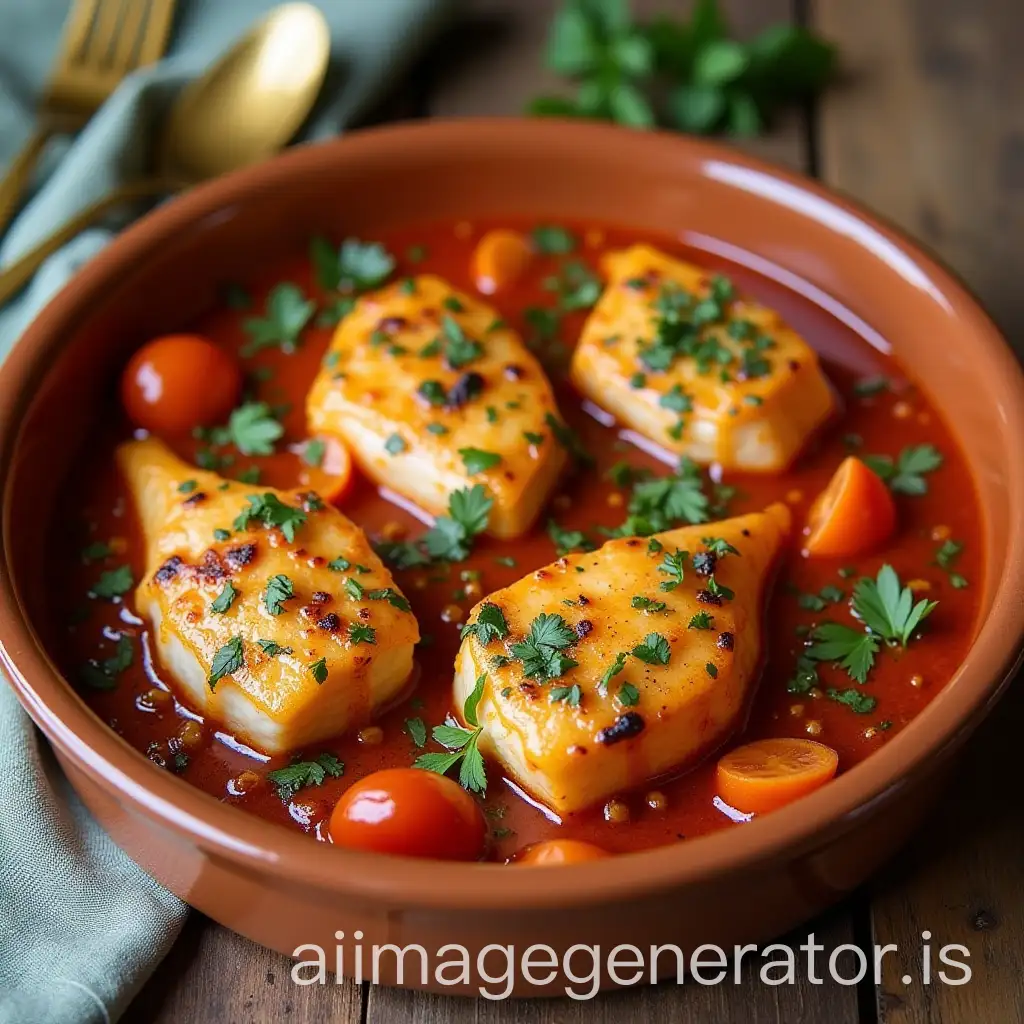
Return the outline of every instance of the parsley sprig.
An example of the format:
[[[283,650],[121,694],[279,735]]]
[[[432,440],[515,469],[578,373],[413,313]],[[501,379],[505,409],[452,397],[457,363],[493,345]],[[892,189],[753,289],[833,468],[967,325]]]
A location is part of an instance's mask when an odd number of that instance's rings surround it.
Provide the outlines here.
[[[329,753],[322,753],[310,761],[297,761],[283,768],[268,772],[266,777],[275,787],[279,798],[286,803],[300,790],[309,786],[321,786],[328,776],[337,778],[343,774],[345,765],[334,755]]]
[[[645,473],[629,473],[632,493],[627,506],[628,517],[622,525],[608,533],[614,537],[644,536],[665,531],[684,523],[694,525],[708,521],[710,501],[704,490],[704,480],[699,468],[690,460],[684,457],[675,473],[664,477],[652,477]]]
[[[433,739],[448,749],[449,753],[424,753],[414,761],[414,767],[444,775],[457,765],[459,766],[459,782],[465,789],[482,794],[486,792],[487,782],[484,761],[478,747],[479,740],[482,730],[477,717],[477,710],[487,679],[486,674],[481,674],[476,680],[474,688],[466,700],[463,709],[463,718],[472,728],[464,728],[447,724],[436,726],[432,731]]]
[[[701,135],[725,130],[741,137],[759,134],[779,109],[817,94],[828,82],[835,67],[835,49],[805,28],[786,23],[771,26],[746,43],[733,40],[717,0],[697,0],[689,22],[662,15],[645,24],[633,22],[627,0],[566,0],[552,22],[546,60],[552,70],[577,82],[575,97],[539,96],[528,108],[535,115],[605,119],[642,129],[660,124]]]
[[[268,294],[263,317],[247,317],[242,327],[250,339],[242,349],[242,355],[246,357],[253,355],[265,348],[279,347],[286,352],[293,352],[298,346],[301,333],[312,317],[316,307],[315,302],[306,298],[301,288],[290,282],[283,282],[274,286]]]
[[[545,681],[560,677],[579,664],[563,652],[578,640],[576,633],[558,613],[540,613],[531,624],[529,634],[520,642],[511,645],[510,654],[522,663],[524,678]]]
[[[882,480],[886,482],[893,493],[914,496],[919,496],[927,493],[928,487],[925,475],[938,469],[943,463],[943,455],[931,443],[903,448],[895,460],[889,455],[866,455],[863,460]]]
[[[486,530],[494,502],[482,483],[453,492],[449,500],[448,515],[438,517],[432,527],[416,541],[380,542],[375,546],[378,554],[394,568],[405,569],[427,565],[435,561],[460,562],[468,557],[475,537]]]
[[[837,623],[826,622],[815,628],[810,635],[811,643],[804,654],[813,661],[836,662],[856,683],[865,684],[881,645],[905,648],[923,621],[933,612],[938,602],[923,599],[915,603],[911,589],[902,585],[894,569],[888,564],[882,566],[875,579],[863,578],[855,585],[851,602],[854,615],[864,624],[863,630]]]

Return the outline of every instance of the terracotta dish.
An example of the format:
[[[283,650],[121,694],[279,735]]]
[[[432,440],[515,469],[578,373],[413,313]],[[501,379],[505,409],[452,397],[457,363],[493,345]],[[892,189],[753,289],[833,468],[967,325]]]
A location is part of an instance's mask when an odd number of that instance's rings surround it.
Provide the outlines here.
[[[78,274],[29,328],[0,372],[0,476],[3,486],[0,574],[0,654],[14,688],[92,813],[139,864],[193,906],[247,937],[289,955],[302,944],[346,948],[351,966],[353,943],[462,944],[473,954],[488,943],[549,946],[638,944],[721,945],[769,940],[822,910],[865,880],[914,830],[936,798],[956,751],[992,707],[1018,664],[1022,638],[1024,479],[1018,448],[1024,433],[1024,380],[1005,341],[960,282],[889,227],[813,183],[725,148],[684,138],[589,124],[486,120],[421,124],[366,131],[326,145],[311,146],[200,187],[142,219]],[[279,804],[271,821],[204,792],[109,727],[110,707],[87,704],[62,675],[68,651],[52,614],[55,557],[77,493],[72,482],[89,460],[84,440],[115,414],[118,379],[133,353],[150,338],[189,329],[219,303],[226,283],[250,280],[281,254],[306,251],[311,236],[398,239],[411,224],[517,227],[554,223],[606,225],[610,245],[659,238],[790,298],[902,367],[924,406],[910,431],[929,423],[959,453],[932,496],[949,494],[950,521],[971,533],[970,579],[942,577],[947,608],[962,610],[957,646],[940,647],[941,684],[871,748],[841,765],[827,760],[809,795],[742,824],[658,839],[650,826],[638,853],[610,841],[616,854],[554,869],[396,857],[318,842],[291,825]],[[547,801],[567,812],[608,792],[589,793],[585,772]],[[889,510],[879,536],[892,530],[892,501],[877,477],[862,467],[841,486],[862,486]],[[814,429],[836,410],[823,383],[801,413]],[[412,644],[414,629],[395,610],[382,609],[388,642]],[[573,383],[601,404],[600,373],[574,360]],[[914,519],[912,544],[926,566],[939,535]],[[516,994],[561,993],[564,977],[538,989],[517,978]],[[837,536],[824,527],[806,542],[834,555]],[[793,375],[817,364],[805,348],[787,361]],[[499,539],[517,533],[514,508],[492,531]],[[787,497],[797,515],[808,515],[812,494]],[[380,981],[395,983],[394,958],[385,958]],[[723,631],[714,656],[732,651],[733,635]],[[596,367],[608,348],[597,338],[590,347]],[[475,993],[476,974],[469,985],[432,989]],[[530,254],[513,240],[512,262]],[[624,713],[615,723],[624,729],[638,718]],[[788,512],[772,512],[785,533]],[[693,740],[694,759],[711,749]]]

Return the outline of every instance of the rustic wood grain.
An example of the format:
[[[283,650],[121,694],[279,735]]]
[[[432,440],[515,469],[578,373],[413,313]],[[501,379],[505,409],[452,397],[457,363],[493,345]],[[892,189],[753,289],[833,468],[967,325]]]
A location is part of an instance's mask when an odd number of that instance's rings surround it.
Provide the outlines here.
[[[815,0],[812,11],[815,26],[839,42],[848,73],[848,85],[825,99],[820,126],[822,176],[826,182],[857,197],[929,245],[968,281],[1020,352],[1024,354],[1024,296],[1019,283],[1024,254],[1024,67],[1019,54],[1024,35],[1024,9],[1018,0]],[[886,967],[879,995],[879,1018],[888,1024],[952,1024],[964,1021],[1023,1021],[1024,1015],[1024,900],[1021,896],[1024,808],[1012,782],[1020,772],[1017,750],[1024,723],[1024,691],[1020,680],[970,747],[948,799],[910,852],[875,887],[872,924],[876,943],[897,943],[904,954]],[[922,932],[931,932],[931,946],[960,942],[970,950],[973,979],[965,986],[922,985]]]
[[[172,951],[121,1019],[124,1024],[262,1024],[285,1021],[291,1024],[361,1024],[364,989],[351,982],[300,987],[290,980],[291,960],[242,938],[193,911]]]
[[[434,48],[430,62],[429,111],[432,116],[521,115],[529,100],[540,94],[565,94],[568,86],[544,66],[544,53],[548,27],[560,0],[468,0],[466,16]],[[744,150],[800,171],[808,168],[807,133],[803,115],[796,113],[784,117],[768,136],[734,142]],[[769,25],[794,19],[796,0],[720,0],[738,37],[746,37]],[[691,0],[633,0],[632,7],[638,20],[660,13],[682,18],[690,16]]]

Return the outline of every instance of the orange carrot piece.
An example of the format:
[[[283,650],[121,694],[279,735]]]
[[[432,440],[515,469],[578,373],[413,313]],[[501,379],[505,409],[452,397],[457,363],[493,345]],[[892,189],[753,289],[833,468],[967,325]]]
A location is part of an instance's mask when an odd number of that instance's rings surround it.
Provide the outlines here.
[[[497,229],[489,232],[482,237],[473,253],[472,264],[472,274],[477,288],[482,294],[490,295],[511,285],[526,271],[533,257],[532,250],[528,242],[521,234],[509,230]]]
[[[833,778],[838,768],[838,756],[833,749],[815,741],[797,738],[770,738],[755,741],[732,750],[720,759],[717,766],[717,787],[719,796],[730,806],[744,812],[762,813],[776,809],[813,791]]]
[[[894,532],[896,525],[896,507],[888,487],[861,459],[850,456],[842,462],[826,488],[814,502],[807,520],[808,536],[804,547],[808,555],[818,557],[848,557],[866,553],[881,546]]]

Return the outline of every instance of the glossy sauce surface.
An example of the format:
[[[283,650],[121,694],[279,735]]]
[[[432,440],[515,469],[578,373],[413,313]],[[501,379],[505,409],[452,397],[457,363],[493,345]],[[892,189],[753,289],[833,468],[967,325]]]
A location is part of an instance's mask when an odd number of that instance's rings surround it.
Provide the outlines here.
[[[899,367],[819,306],[764,277],[662,238],[643,238],[664,250],[730,276],[740,290],[775,308],[821,354],[825,371],[842,398],[843,411],[784,475],[710,475],[734,492],[726,514],[758,510],[776,499],[789,503],[799,524],[843,458],[851,452],[896,455],[906,446],[928,443],[942,451],[943,466],[927,476],[927,494],[897,497],[899,531],[883,550],[860,560],[808,559],[800,553],[799,537],[785,557],[768,611],[768,661],[745,728],[728,745],[763,736],[809,736],[836,749],[843,772],[890,740],[944,685],[965,655],[974,632],[984,564],[979,510],[968,470],[940,416]],[[128,562],[137,582],[143,571],[141,538],[112,458],[113,445],[131,434],[127,424],[112,418],[89,443],[77,477],[69,481],[65,509],[81,508],[83,524],[72,549],[57,553],[54,570],[55,613],[70,625],[61,655],[68,678],[77,679],[86,660],[111,656],[110,641],[123,631],[139,642],[134,661],[109,692],[80,688],[97,713],[141,752],[215,796],[268,819],[327,838],[324,823],[341,792],[373,770],[410,765],[419,752],[406,720],[419,719],[429,732],[451,709],[451,677],[462,622],[476,601],[557,557],[544,525],[549,517],[600,542],[599,526],[614,528],[625,520],[628,492],[613,486],[606,473],[616,462],[664,473],[668,468],[621,436],[618,428],[584,403],[564,381],[569,349],[587,313],[566,314],[557,340],[535,344],[555,387],[561,412],[597,460],[597,469],[566,476],[532,534],[511,543],[481,537],[467,562],[396,573],[429,642],[417,650],[417,671],[405,698],[370,729],[300,753],[308,758],[328,750],[345,763],[344,776],[301,790],[287,803],[262,776],[290,759],[264,760],[238,747],[211,722],[186,731],[189,743],[179,741],[188,709],[150,691],[174,687],[153,658],[144,625],[132,614],[130,594],[120,603],[86,597],[101,571]],[[519,794],[491,762],[484,808],[492,829],[492,858],[502,860],[529,843],[557,837],[585,840],[615,853],[669,843],[735,824],[715,800],[715,756],[682,775],[621,795],[629,821],[606,821],[600,806],[557,823]],[[921,580],[938,605],[923,637],[903,651],[880,654],[864,692],[878,699],[871,713],[857,713],[822,692],[851,686],[842,670],[822,664],[820,688],[805,695],[787,689],[808,629],[828,617],[847,622],[845,602],[857,577],[875,574],[883,563],[891,564],[904,582]],[[259,466],[261,483],[288,488],[306,483],[302,459],[288,448],[305,439],[304,400],[333,330],[313,319],[293,355],[271,348],[243,360],[251,395],[279,407],[286,434],[274,456],[236,459],[219,471],[230,477]],[[378,238],[398,259],[397,275],[432,272],[473,293],[470,265],[475,243],[491,224],[448,224],[413,227]],[[555,298],[543,283],[571,258],[599,269],[600,253],[637,242],[634,232],[569,224],[581,241],[576,254],[536,257],[521,282],[486,299],[528,340],[537,335],[525,312],[531,307],[553,308]],[[306,253],[270,254],[261,262],[267,270],[241,283],[251,298],[251,309],[217,308],[193,324],[167,324],[168,331],[192,330],[235,352],[246,344],[244,320],[262,309],[268,289],[291,280],[325,306]],[[425,528],[417,518],[358,479],[339,506],[372,537],[415,536]],[[967,586],[953,586],[950,570],[934,563],[944,539],[964,545],[954,567]],[[167,438],[181,455],[193,460],[206,443],[187,437]],[[82,559],[81,550],[98,541],[110,543],[114,553],[99,562]],[[880,375],[890,380],[889,388],[861,395],[857,383]],[[808,598],[831,586],[844,592],[839,605]],[[423,246],[428,255],[415,263],[408,255]]]

